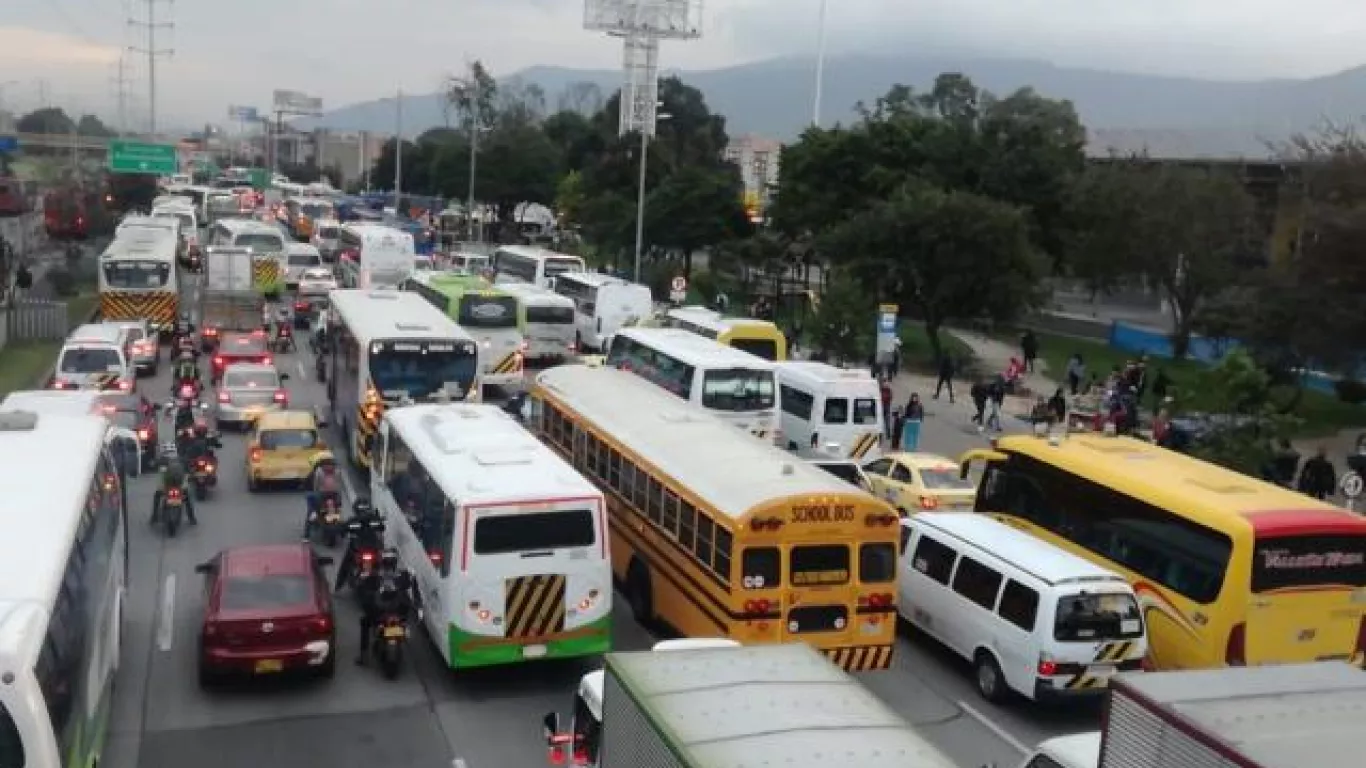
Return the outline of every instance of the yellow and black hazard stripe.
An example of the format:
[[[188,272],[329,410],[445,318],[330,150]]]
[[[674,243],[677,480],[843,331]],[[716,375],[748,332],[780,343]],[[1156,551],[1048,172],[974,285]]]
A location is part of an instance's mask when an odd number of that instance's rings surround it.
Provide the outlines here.
[[[520,351],[514,351],[502,359],[493,369],[490,373],[493,375],[501,375],[519,372],[522,368],[522,356]]]
[[[562,574],[541,574],[505,579],[504,625],[506,638],[531,639],[563,631],[565,623],[566,576]]]
[[[1128,657],[1137,644],[1133,641],[1114,641],[1103,644],[1096,652],[1092,664],[1105,665],[1119,665],[1129,661]],[[1108,687],[1109,675],[1092,675],[1089,669],[1084,668],[1068,680],[1063,686],[1065,690],[1078,691],[1091,690]]]
[[[281,272],[280,265],[277,259],[271,257],[253,259],[252,266],[252,274],[253,282],[257,287],[272,285],[281,280]]]
[[[119,374],[115,373],[100,373],[91,376],[84,381],[83,389],[100,390],[104,390],[116,388],[119,378]]]
[[[1115,641],[1104,644],[1097,652],[1094,659],[1094,663],[1116,664],[1125,660],[1135,645],[1135,641]]]
[[[850,459],[861,459],[878,444],[882,436],[880,433],[867,433],[855,439],[849,453]]]
[[[371,453],[384,407],[382,403],[362,403],[358,405],[355,431],[356,437],[356,450],[354,455],[357,465],[364,470],[372,467],[372,458]]]
[[[146,292],[142,293],[101,293],[100,298],[100,317],[105,320],[147,320],[151,325],[168,328],[174,324],[178,312],[179,296],[173,292]]]
[[[887,645],[843,647],[821,649],[822,653],[834,664],[849,672],[883,670],[890,667],[892,658],[893,646]]]

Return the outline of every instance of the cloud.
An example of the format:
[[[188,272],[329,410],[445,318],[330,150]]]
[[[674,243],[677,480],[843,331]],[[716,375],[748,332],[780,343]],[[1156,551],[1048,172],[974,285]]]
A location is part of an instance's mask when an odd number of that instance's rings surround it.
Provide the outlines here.
[[[106,67],[119,59],[121,52],[118,47],[87,42],[76,37],[37,29],[8,26],[0,26],[0,63],[10,72],[23,75],[35,76],[50,68],[71,69]]]

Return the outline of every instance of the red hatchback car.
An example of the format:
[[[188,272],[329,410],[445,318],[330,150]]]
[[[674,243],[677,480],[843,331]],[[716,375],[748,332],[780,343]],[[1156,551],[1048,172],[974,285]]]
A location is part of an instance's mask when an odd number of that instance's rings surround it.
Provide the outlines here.
[[[252,332],[224,332],[219,345],[212,358],[211,378],[215,386],[221,379],[225,368],[235,363],[246,362],[273,365],[273,357],[270,352],[267,338],[263,330]]]
[[[336,651],[333,606],[323,567],[331,563],[331,558],[318,556],[307,543],[240,547],[225,550],[195,569],[206,577],[207,600],[200,640],[199,680],[204,687],[229,674],[276,675],[288,671],[312,672],[322,677],[330,677],[335,673]]]

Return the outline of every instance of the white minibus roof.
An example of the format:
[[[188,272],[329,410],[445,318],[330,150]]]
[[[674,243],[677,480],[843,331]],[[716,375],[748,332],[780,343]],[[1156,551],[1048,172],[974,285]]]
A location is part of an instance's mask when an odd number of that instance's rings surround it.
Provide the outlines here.
[[[924,512],[902,521],[903,526],[919,526],[925,533],[956,539],[1015,567],[1050,585],[1077,584],[1099,584],[1128,585],[1124,578],[1091,562],[988,516],[979,514]]]
[[[738,367],[759,370],[775,370],[776,364],[752,354],[681,329],[673,328],[652,328],[633,326],[620,329],[615,336],[625,337],[675,358],[685,364],[710,368]]]

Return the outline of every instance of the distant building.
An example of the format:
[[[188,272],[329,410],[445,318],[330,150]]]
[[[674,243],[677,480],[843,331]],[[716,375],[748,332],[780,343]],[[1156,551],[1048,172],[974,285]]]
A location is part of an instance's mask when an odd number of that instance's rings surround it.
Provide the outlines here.
[[[319,129],[313,132],[314,152],[318,166],[324,169],[337,168],[341,174],[340,184],[344,187],[361,180],[373,167],[380,155],[384,144],[393,137],[386,135],[368,132],[347,133],[333,132],[326,129]]]
[[[722,154],[726,160],[736,164],[740,171],[744,187],[744,202],[752,220],[762,220],[771,195],[779,180],[781,141],[752,135],[744,135],[732,140]]]

